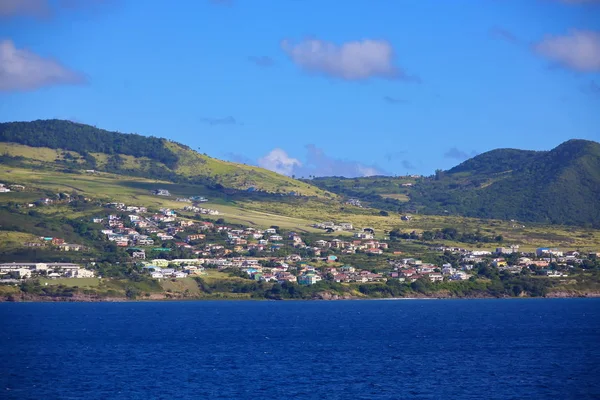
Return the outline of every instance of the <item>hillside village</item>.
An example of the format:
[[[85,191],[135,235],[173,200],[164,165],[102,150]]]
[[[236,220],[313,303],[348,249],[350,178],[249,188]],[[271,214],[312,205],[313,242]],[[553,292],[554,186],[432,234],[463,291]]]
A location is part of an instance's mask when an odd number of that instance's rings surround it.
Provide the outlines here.
[[[531,274],[555,278],[567,277],[571,269],[584,265],[587,260],[593,260],[600,256],[596,253],[582,254],[573,250],[565,252],[542,247],[533,252],[519,252],[519,246],[500,247],[488,250],[438,246],[429,250],[445,256],[448,262],[432,263],[411,257],[398,249],[398,241],[378,233],[371,227],[357,228],[347,222],[317,222],[314,227],[339,236],[305,240],[302,233],[282,230],[275,226],[264,229],[254,227],[229,225],[222,219],[206,220],[202,217],[220,215],[217,210],[198,206],[207,199],[184,200],[180,209],[162,208],[150,211],[147,207],[114,202],[103,204],[104,214],[94,216],[89,222],[98,228],[103,238],[116,251],[124,251],[127,256],[127,263],[136,267],[149,278],[159,280],[203,276],[209,268],[219,271],[236,271],[246,278],[261,282],[294,283],[301,285],[314,285],[321,281],[340,283],[371,283],[392,280],[409,284],[423,279],[430,282],[463,281],[476,278],[481,267],[492,268],[501,273],[520,274]],[[11,262],[0,264],[0,275],[5,282],[41,277],[50,278],[85,278],[97,276],[94,262],[81,265],[74,263],[51,263],[44,260],[33,259],[26,262]],[[85,252],[87,246],[66,242],[60,237],[40,237],[38,241],[23,243],[27,247],[42,247],[67,252]],[[68,194],[61,194],[56,199],[44,198],[34,203],[23,204],[23,208],[46,207],[73,201]],[[365,268],[352,262],[352,256],[361,254],[380,261],[381,269]]]

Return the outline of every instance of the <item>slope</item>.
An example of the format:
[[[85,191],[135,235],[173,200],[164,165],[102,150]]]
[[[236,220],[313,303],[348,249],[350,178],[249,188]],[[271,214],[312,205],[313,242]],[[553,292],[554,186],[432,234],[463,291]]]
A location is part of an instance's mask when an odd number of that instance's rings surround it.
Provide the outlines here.
[[[549,151],[531,151],[512,149],[496,149],[474,157],[447,171],[437,171],[433,177],[377,177],[350,179],[332,177],[315,179],[310,182],[324,189],[349,197],[355,197],[365,201],[369,206],[400,212],[417,212],[429,214],[454,215],[483,218],[514,219],[522,221],[600,227],[600,143],[583,140],[570,140]]]
[[[75,169],[92,169],[184,183],[202,184],[209,187],[242,190],[255,190],[273,193],[313,196],[325,196],[325,192],[309,184],[257,167],[223,161],[196,152],[187,146],[161,138],[107,131],[92,126],[61,120],[38,120],[30,122],[0,123],[0,151],[4,162],[32,164],[48,167],[55,167]]]

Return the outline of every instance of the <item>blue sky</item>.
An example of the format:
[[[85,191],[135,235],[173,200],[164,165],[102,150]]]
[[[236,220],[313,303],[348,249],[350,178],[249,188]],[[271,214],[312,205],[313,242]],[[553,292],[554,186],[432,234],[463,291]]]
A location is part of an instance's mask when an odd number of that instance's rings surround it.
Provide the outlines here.
[[[107,129],[164,137],[178,141],[215,157],[260,165],[290,175],[432,174],[435,169],[452,167],[472,155],[496,148],[550,149],[571,137],[600,141],[600,3],[595,0],[357,0],[339,1],[305,0],[202,0],[174,2],[147,0],[0,0],[0,121],[55,118],[70,119]]]

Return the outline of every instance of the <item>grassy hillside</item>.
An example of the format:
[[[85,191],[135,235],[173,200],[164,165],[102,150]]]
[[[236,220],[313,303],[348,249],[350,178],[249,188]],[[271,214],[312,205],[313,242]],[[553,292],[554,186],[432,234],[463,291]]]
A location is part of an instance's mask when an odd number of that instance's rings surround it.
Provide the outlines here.
[[[370,206],[394,211],[446,215],[459,215],[480,218],[488,218],[557,224],[565,224],[596,227],[600,226],[600,157],[600,144],[592,141],[571,140],[550,151],[527,151],[511,149],[498,149],[477,156],[447,171],[437,171],[434,176],[421,178],[399,177],[376,177],[348,179],[334,177],[314,179],[310,182],[324,189],[349,197],[355,197],[367,202]]]
[[[457,228],[462,232],[478,232],[489,237],[501,235],[505,243],[521,244],[525,248],[535,248],[541,245],[587,249],[596,249],[600,240],[600,231],[592,229],[532,224],[516,225],[508,221],[488,220],[455,216],[415,215],[411,221],[401,221],[400,215],[392,213],[383,217],[377,209],[354,207],[332,199],[311,197],[285,197],[246,193],[229,194],[199,186],[106,173],[87,174],[0,166],[0,182],[25,185],[25,191],[0,194],[0,206],[11,203],[33,202],[43,197],[51,197],[60,192],[83,196],[103,202],[116,201],[132,205],[141,205],[155,209],[167,207],[179,210],[186,204],[174,201],[175,197],[201,195],[210,198],[205,206],[219,211],[220,215],[208,215],[204,217],[215,220],[222,218],[229,223],[265,228],[273,225],[300,232],[325,232],[311,227],[315,222],[332,221],[353,223],[357,228],[370,227],[375,228],[377,237],[381,238],[394,229],[409,233],[437,230],[449,227]],[[37,209],[37,221],[20,219],[13,220],[9,215],[0,215],[0,230],[11,231],[5,233],[6,242],[15,242],[15,227],[22,225],[29,228],[25,231],[37,236],[48,233],[35,225],[45,219],[78,218],[95,216],[100,209],[89,208],[78,211],[61,206]],[[166,188],[174,195],[170,198],[152,195],[150,189]],[[493,248],[497,243],[490,243],[486,247]]]
[[[125,134],[107,131],[87,125],[60,120],[40,120],[31,122],[0,123],[0,153],[5,163],[42,166],[49,168],[88,169],[132,175],[181,183],[191,183],[220,189],[253,190],[284,194],[295,194],[309,196],[326,196],[324,191],[309,184],[261,168],[223,161],[198,153],[187,146],[164,139],[133,134]]]

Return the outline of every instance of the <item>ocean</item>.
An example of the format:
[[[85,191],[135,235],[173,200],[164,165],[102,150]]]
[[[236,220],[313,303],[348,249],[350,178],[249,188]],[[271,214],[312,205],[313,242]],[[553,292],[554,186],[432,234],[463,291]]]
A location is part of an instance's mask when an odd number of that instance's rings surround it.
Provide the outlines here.
[[[600,299],[511,299],[507,300],[438,300],[266,302],[261,301],[134,302],[112,303],[0,303],[1,399],[536,399],[599,399],[600,393]]]

